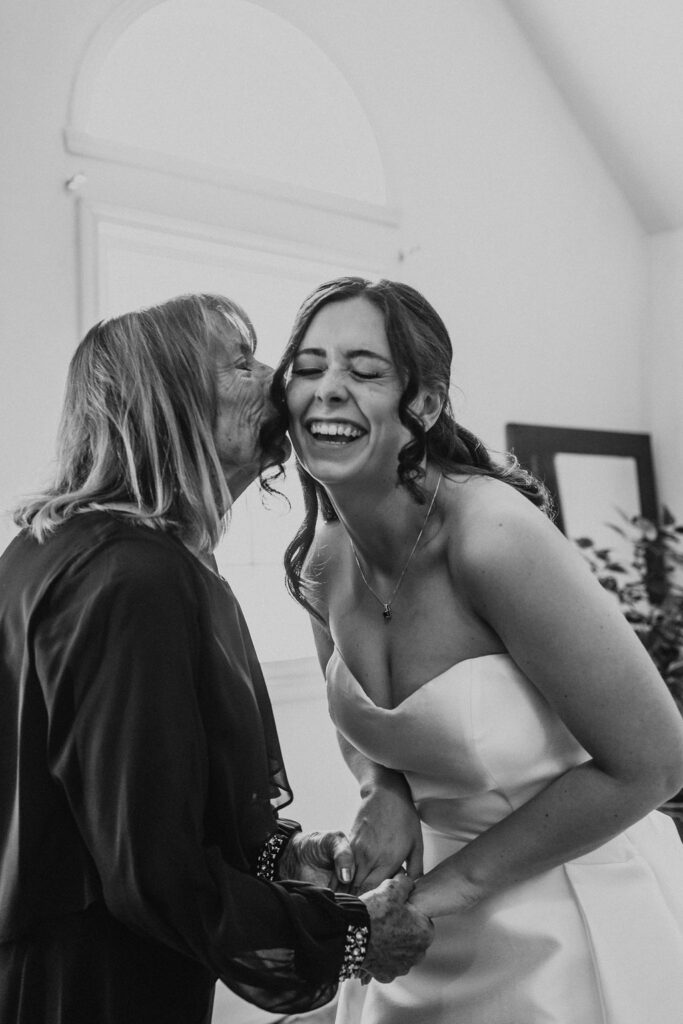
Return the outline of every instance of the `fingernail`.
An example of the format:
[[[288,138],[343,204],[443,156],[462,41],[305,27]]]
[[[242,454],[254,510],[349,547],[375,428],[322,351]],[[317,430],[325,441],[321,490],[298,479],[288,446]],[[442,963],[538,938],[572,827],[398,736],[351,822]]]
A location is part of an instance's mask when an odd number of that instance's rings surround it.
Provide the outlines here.
[[[350,868],[346,867],[341,868],[341,879],[344,883],[348,883],[352,880],[353,874]]]

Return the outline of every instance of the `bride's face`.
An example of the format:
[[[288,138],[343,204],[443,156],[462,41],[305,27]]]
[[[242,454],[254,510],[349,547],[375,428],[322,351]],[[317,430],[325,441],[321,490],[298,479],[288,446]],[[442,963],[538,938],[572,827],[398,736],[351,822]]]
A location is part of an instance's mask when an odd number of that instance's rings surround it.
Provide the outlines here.
[[[411,436],[399,420],[398,409],[402,386],[390,349],[381,312],[365,298],[360,296],[327,304],[314,316],[293,360],[286,391],[290,422],[290,432],[296,452],[307,471],[319,482],[328,485],[380,475],[395,482],[398,453]]]

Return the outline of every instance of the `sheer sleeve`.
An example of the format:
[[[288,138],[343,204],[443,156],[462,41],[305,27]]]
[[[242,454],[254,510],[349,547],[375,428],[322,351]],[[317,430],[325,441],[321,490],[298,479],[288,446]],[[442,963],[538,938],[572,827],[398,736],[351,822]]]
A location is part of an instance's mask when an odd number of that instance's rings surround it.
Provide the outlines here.
[[[123,556],[105,549],[85,567],[67,572],[54,588],[35,629],[36,666],[47,706],[49,768],[61,786],[101,881],[104,900],[110,912],[130,928],[204,964],[229,987],[248,1000],[275,1013],[310,1010],[330,1000],[336,989],[349,924],[368,925],[363,902],[303,883],[263,881],[245,866],[232,862],[206,829],[206,806],[212,783],[212,764],[207,745],[207,727],[199,702],[202,637],[196,587],[182,559],[174,561],[160,545],[140,543]],[[253,732],[253,743],[263,743],[257,704],[252,698],[253,718],[247,715],[235,728]],[[227,763],[238,806],[245,786],[243,763]],[[240,831],[237,810],[231,828]]]

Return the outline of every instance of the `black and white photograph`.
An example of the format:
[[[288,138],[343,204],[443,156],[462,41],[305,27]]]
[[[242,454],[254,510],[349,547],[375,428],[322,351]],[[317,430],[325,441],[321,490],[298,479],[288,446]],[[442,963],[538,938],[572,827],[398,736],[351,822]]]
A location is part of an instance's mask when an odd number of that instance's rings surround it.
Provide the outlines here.
[[[683,1005],[683,3],[663,0],[1,0],[0,90],[0,1024],[682,1024]]]

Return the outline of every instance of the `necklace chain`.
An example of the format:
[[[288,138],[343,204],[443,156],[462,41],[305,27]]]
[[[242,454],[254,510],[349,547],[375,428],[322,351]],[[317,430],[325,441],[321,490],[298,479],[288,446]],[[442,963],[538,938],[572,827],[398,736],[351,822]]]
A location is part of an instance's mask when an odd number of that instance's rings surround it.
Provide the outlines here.
[[[426,527],[435,503],[442,477],[441,472],[421,528],[413,546],[388,601],[379,596],[369,582],[360,561],[352,540],[349,538],[350,545],[361,577],[366,587],[383,608],[383,617],[386,623],[390,622],[392,618],[391,606],[397,594]]]

